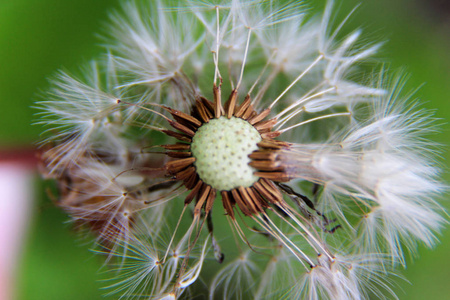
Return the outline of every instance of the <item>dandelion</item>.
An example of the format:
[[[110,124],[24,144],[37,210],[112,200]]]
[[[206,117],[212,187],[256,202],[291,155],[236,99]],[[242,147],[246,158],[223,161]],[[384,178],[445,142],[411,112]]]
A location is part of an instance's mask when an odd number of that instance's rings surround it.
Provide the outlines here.
[[[364,44],[359,41],[363,31],[357,30],[342,38],[341,29],[349,16],[340,23],[333,23],[333,2],[329,1],[322,16],[310,16],[305,5],[296,1],[235,0],[214,2],[193,0],[166,5],[161,1],[125,2],[121,10],[111,14],[111,24],[105,37],[107,54],[89,68],[84,77],[75,78],[62,71],[54,80],[52,88],[40,106],[43,116],[41,122],[50,126],[41,157],[43,174],[57,181],[59,195],[55,202],[69,214],[75,223],[96,236],[97,252],[106,256],[113,268],[110,291],[126,298],[170,299],[200,297],[231,299],[366,299],[370,297],[396,297],[390,277],[399,263],[405,265],[404,252],[413,253],[419,242],[432,247],[446,221],[436,200],[446,187],[439,181],[439,169],[434,159],[433,145],[425,137],[434,127],[430,114],[406,103],[409,98],[401,93],[404,81],[401,76],[388,76],[386,70],[361,77],[361,66],[377,52],[381,44]]]

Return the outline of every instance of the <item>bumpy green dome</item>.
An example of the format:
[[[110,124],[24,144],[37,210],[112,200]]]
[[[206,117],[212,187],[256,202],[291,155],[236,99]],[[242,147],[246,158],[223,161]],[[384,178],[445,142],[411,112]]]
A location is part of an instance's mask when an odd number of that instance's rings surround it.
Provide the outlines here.
[[[200,127],[193,138],[191,149],[193,156],[197,159],[194,163],[201,180],[218,190],[230,190],[239,187],[250,187],[259,179],[252,173],[256,170],[248,165],[250,161],[248,155],[258,148],[257,143],[261,141],[261,137],[258,131],[249,123],[243,119],[232,117],[229,119],[225,117],[211,120]]]

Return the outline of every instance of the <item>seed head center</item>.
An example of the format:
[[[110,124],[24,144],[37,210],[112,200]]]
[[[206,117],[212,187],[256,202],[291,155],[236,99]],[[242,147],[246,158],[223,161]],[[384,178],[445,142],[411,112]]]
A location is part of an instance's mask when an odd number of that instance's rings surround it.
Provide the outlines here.
[[[240,187],[250,187],[258,180],[258,176],[252,175],[255,169],[249,165],[250,159],[248,156],[254,151],[258,149],[257,143],[261,142],[261,137],[259,133],[251,124],[244,120],[236,117],[227,118],[223,116],[217,119],[213,119],[201,126],[196,132],[191,145],[191,151],[196,160],[194,164],[197,172],[201,180],[218,190],[230,190]]]

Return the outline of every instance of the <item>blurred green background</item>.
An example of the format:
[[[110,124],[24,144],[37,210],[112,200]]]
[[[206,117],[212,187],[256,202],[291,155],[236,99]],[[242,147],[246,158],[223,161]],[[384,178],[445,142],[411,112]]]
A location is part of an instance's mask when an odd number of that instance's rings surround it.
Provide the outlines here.
[[[46,79],[61,67],[76,71],[80,64],[98,56],[102,51],[95,34],[100,32],[109,11],[118,6],[119,0],[0,0],[0,150],[31,147],[39,138],[40,126],[32,126],[35,111],[31,108],[39,90],[45,90],[48,84]],[[415,95],[421,99],[425,107],[436,110],[436,117],[447,121],[450,115],[450,0],[373,0],[364,1],[346,27],[349,30],[362,26],[368,40],[388,40],[379,56],[386,60],[392,70],[402,67],[412,75],[407,85],[411,89],[423,85]],[[88,251],[89,241],[80,241],[75,233],[71,231],[65,215],[54,207],[46,197],[41,182],[36,175],[36,200],[28,230],[24,238],[25,244],[18,269],[17,286],[18,299],[101,299],[103,292],[99,289],[106,284],[99,281],[98,272],[103,261]],[[450,299],[450,230],[445,230],[441,238],[441,242],[433,251],[419,247],[419,258],[409,264],[403,273],[411,284],[400,280],[397,292],[400,299]],[[441,132],[432,138],[438,142],[445,144],[442,162],[446,164],[449,159],[450,125],[444,124]],[[348,12],[360,1],[344,0],[338,1],[342,15]],[[319,9],[323,7],[323,0],[317,1],[312,0],[310,5]],[[445,174],[445,180],[449,183],[449,175]],[[444,206],[450,207],[447,201]]]

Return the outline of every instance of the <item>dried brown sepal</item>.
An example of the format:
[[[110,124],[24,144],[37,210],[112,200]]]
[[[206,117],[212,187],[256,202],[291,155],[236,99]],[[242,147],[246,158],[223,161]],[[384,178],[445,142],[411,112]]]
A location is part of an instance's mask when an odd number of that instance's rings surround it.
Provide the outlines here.
[[[191,189],[194,187],[199,179],[199,177],[197,173],[196,173],[192,175],[191,176],[184,180],[184,184],[186,188]]]
[[[272,149],[277,149],[277,150],[285,148],[289,148],[291,144],[281,141],[269,139],[263,139],[262,141],[257,144],[259,148]]]
[[[170,152],[169,151],[164,153],[166,154],[166,155],[172,158],[185,158],[193,156],[191,152],[172,152],[174,151]]]
[[[248,119],[248,122],[252,125],[254,125],[259,122],[263,120],[270,114],[271,110],[270,108],[267,108],[260,113],[251,118]]]
[[[242,119],[247,120],[252,117],[256,115],[257,114],[254,110],[253,107],[254,106],[250,104],[248,108],[245,111],[242,116]]]
[[[165,133],[167,135],[175,138],[181,141],[188,142],[190,143],[193,140],[190,137],[185,135],[181,133],[176,132],[169,130],[161,130],[161,132]]]
[[[245,216],[250,216],[252,215],[252,211],[250,211],[245,203],[241,197],[237,189],[233,189],[232,191],[231,189],[231,194],[236,203]]]
[[[171,121],[168,121],[171,126],[176,129],[180,131],[188,136],[192,138],[195,134],[195,132],[194,131],[190,129],[186,126],[178,122],[170,120]]]
[[[224,114],[224,111],[221,102],[221,91],[220,87],[216,86],[215,82],[213,88],[214,105],[214,108],[215,118],[218,118]]]
[[[189,144],[185,144],[177,143],[177,144],[159,145],[159,147],[161,147],[167,150],[190,150],[190,146]]]
[[[236,203],[232,202],[232,201],[228,191],[221,191],[222,201],[222,203],[227,215],[234,219],[234,204]]]
[[[212,188],[207,199],[205,206],[205,212],[208,213],[210,212],[213,206],[214,201],[216,197],[216,190]]]
[[[193,164],[195,161],[196,160],[195,157],[190,157],[188,158],[178,159],[170,161],[166,163],[166,168],[171,175],[175,175],[178,172]]]
[[[212,117],[211,113],[208,110],[203,104],[200,100],[196,100],[195,112],[197,113],[199,117],[203,122],[203,123],[207,123]]]
[[[194,174],[196,170],[194,166],[193,166],[186,168],[186,169],[179,172],[175,175],[176,179],[185,181],[184,180],[189,178]]]
[[[265,121],[263,121],[259,122],[254,125],[255,129],[257,129],[259,131],[266,129],[271,130],[276,123],[277,123],[277,119],[275,118]]]
[[[234,111],[236,106],[237,96],[237,91],[235,88],[231,93],[228,100],[225,104],[225,109],[228,120],[229,119],[234,115]]]
[[[272,139],[277,137],[282,134],[280,133],[282,132],[277,131],[273,131],[271,132],[266,132],[261,134],[261,137],[264,139]]]
[[[281,182],[287,182],[293,179],[292,178],[292,177],[287,174],[285,173],[287,172],[255,172],[254,175],[259,177],[267,179],[272,181]]]
[[[215,113],[214,103],[203,97],[201,97],[201,102],[205,107],[207,110],[208,114],[209,114],[211,119],[214,118],[214,111]]]
[[[194,127],[197,128],[201,126],[202,124],[203,123],[196,118],[191,115],[182,112],[178,110],[175,110],[171,108],[166,106],[162,106],[162,108],[169,112],[174,118],[177,121],[185,125],[189,124]]]
[[[196,197],[199,192],[201,187],[202,187],[203,183],[201,180],[198,180],[194,187],[193,188],[190,192],[186,197],[185,199],[185,203],[186,205],[191,203],[194,198]]]
[[[264,150],[257,150],[250,154],[249,157],[250,158],[253,160],[275,160],[278,155],[279,154],[275,151],[266,150],[262,149]]]
[[[263,212],[263,209],[257,198],[251,196],[252,194],[248,192],[248,189],[243,187],[239,187],[238,189],[241,196],[250,211],[251,211],[252,215],[254,215]]]
[[[238,107],[237,106],[236,111],[234,115],[236,117],[241,118],[246,111],[250,105],[251,103],[251,99],[249,95],[247,95],[244,100],[242,104]]]
[[[247,191],[252,198],[253,199],[257,199],[258,202],[261,207],[262,205],[262,208],[268,208],[269,206],[268,202],[262,197],[254,186],[247,188]]]
[[[201,211],[202,208],[211,190],[211,186],[205,184],[204,183],[200,191],[197,195],[197,199],[198,199],[194,209],[194,216],[196,215],[200,215]]]
[[[286,167],[279,162],[271,160],[253,160],[248,164],[258,170],[263,171],[272,171],[270,172],[279,171],[283,171],[285,168]]]

